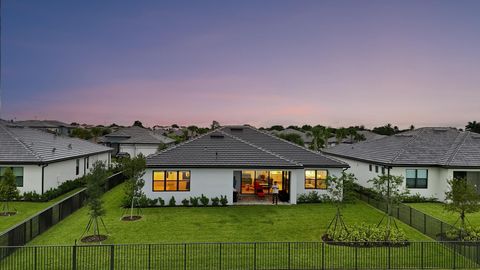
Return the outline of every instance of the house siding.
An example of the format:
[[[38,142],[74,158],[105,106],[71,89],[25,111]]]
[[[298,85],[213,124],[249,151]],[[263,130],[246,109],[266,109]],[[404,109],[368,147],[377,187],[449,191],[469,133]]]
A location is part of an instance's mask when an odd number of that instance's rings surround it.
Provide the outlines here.
[[[120,151],[118,152],[123,152],[128,153],[131,157],[135,157],[141,153],[145,157],[156,153],[160,144],[120,144]]]

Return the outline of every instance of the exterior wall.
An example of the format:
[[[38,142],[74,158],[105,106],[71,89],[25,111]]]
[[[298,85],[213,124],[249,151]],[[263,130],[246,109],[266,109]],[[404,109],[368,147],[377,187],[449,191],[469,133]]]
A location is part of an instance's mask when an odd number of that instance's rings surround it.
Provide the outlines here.
[[[390,172],[393,175],[406,177],[406,169],[428,169],[428,184],[426,189],[409,189],[411,195],[418,194],[425,197],[434,197],[442,201],[445,199],[445,193],[448,188],[447,180],[453,178],[453,170],[439,167],[393,167]],[[352,173],[357,177],[359,184],[365,187],[371,188],[372,184],[367,181],[382,174],[381,166],[374,163],[368,163],[349,159],[334,157],[351,165],[347,172]],[[379,167],[378,173],[375,172],[375,166]],[[406,182],[405,180],[402,187],[406,188]],[[369,170],[369,165],[372,164],[372,171]]]
[[[340,177],[342,173],[343,169],[339,168],[307,168],[309,169],[304,169],[292,171],[292,178],[294,178],[294,173],[295,175],[296,182],[295,188],[296,186],[296,194],[300,195],[301,194],[307,194],[310,192],[315,191],[319,194],[321,195],[325,195],[328,193],[326,189],[305,189],[305,170],[326,170],[328,171],[328,175],[331,176]],[[295,202],[296,204],[296,199]]]
[[[85,160],[82,156],[80,159],[79,174],[76,176],[76,159],[72,159],[48,164],[44,169],[44,192],[51,188],[55,188],[60,184],[66,181],[75,179],[84,175],[84,166]],[[23,186],[18,188],[21,193],[34,191],[40,194],[42,191],[42,166],[38,165],[0,165],[3,167],[24,167]],[[92,168],[95,161],[102,161],[109,165],[110,159],[110,153],[103,153],[89,156],[89,169],[85,171],[87,174]]]
[[[208,198],[224,196],[226,195],[230,205],[233,204],[233,185],[234,171],[249,170],[244,168],[232,169],[170,169],[173,170],[188,170],[191,172],[190,183],[190,191],[185,192],[167,191],[153,192],[153,171],[156,169],[148,168],[143,177],[145,184],[143,190],[147,197],[152,199],[161,198],[167,203],[171,199],[172,195],[175,199],[177,204],[180,205],[183,199],[188,199],[191,197],[197,197],[203,194]],[[290,187],[290,204],[296,204],[298,195],[310,192],[311,191],[316,191],[322,194],[326,194],[327,190],[313,189],[305,190],[304,181],[304,169],[296,169],[294,170],[288,170],[291,172]],[[328,169],[329,174],[337,177],[341,175],[342,169]],[[160,170],[170,170],[168,169],[157,169]],[[326,168],[317,168],[321,170]]]
[[[233,169],[171,169],[174,170],[190,170],[190,191],[169,191],[153,192],[153,171],[156,169],[148,168],[143,178],[146,181],[143,190],[147,197],[153,199],[162,198],[167,205],[172,196],[175,198],[177,205],[182,205],[181,201],[184,199],[188,199],[191,197],[198,197],[203,194],[210,199],[214,197],[227,196],[229,205],[233,204]],[[165,169],[157,169],[161,171]]]
[[[120,144],[120,148],[119,152],[124,152],[128,153],[131,157],[134,157],[140,154],[140,153],[144,155],[145,157],[149,155],[157,153],[158,148],[160,144]]]

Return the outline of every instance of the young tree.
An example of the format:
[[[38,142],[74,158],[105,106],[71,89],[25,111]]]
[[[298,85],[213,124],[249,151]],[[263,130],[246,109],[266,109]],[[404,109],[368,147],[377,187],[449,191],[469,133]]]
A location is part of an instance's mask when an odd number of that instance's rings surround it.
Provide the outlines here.
[[[387,206],[387,210],[386,213],[378,224],[380,226],[386,217],[386,241],[390,241],[390,233],[393,228],[392,223],[398,231],[398,227],[392,215],[392,210],[393,206],[398,205],[403,197],[408,194],[408,190],[403,189],[403,176],[397,176],[391,175],[388,171],[388,174],[381,175],[370,180],[367,182],[371,182],[375,191],[383,198],[384,198]]]
[[[16,180],[15,176],[13,172],[10,168],[6,168],[4,174],[0,178],[0,199],[3,203],[2,204],[2,209],[0,213],[0,216],[8,216],[16,214],[16,210],[12,211],[9,206],[9,202],[19,197],[19,192],[16,185]]]
[[[446,193],[446,202],[444,206],[447,211],[460,214],[456,223],[460,220],[460,232],[465,231],[466,223],[466,213],[472,213],[480,211],[480,197],[477,193],[476,188],[465,179],[459,179],[455,178],[448,181],[450,188]]]
[[[348,229],[345,224],[342,217],[341,210],[344,206],[346,202],[354,200],[354,193],[353,189],[356,179],[354,175],[350,173],[342,172],[342,175],[340,177],[330,176],[327,177],[327,189],[329,196],[330,200],[335,204],[336,208],[336,214],[335,216],[327,228],[327,234],[329,238],[334,239],[335,235],[338,231],[338,225],[340,225],[340,230],[345,230],[348,234]]]
[[[85,231],[82,237],[92,228],[93,235],[81,239],[84,240],[89,237],[92,241],[100,241],[107,237],[100,235],[100,231],[99,220],[103,226],[106,231],[106,227],[104,223],[102,218],[105,214],[105,210],[103,206],[103,202],[101,198],[104,192],[104,187],[105,181],[108,175],[105,164],[100,161],[96,161],[93,165],[92,171],[86,176],[86,181],[87,207],[89,208],[89,212],[90,219],[88,223]]]
[[[138,205],[138,201],[143,195],[142,189],[145,183],[142,178],[145,173],[146,163],[145,157],[141,154],[131,159],[125,159],[123,165],[123,170],[124,174],[127,178],[125,189],[125,200],[128,200],[130,204],[130,211],[129,220],[134,220],[134,214],[133,216],[134,208]],[[139,216],[140,212],[137,212],[137,216]]]

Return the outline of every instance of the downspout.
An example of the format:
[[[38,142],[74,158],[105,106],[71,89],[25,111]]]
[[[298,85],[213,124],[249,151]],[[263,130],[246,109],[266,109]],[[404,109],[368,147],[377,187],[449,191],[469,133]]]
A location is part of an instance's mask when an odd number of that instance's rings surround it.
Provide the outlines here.
[[[42,168],[41,185],[41,193],[43,196],[44,192],[44,180],[45,176],[44,178],[45,168],[49,165],[47,164],[42,164],[41,167],[42,165],[41,169]]]

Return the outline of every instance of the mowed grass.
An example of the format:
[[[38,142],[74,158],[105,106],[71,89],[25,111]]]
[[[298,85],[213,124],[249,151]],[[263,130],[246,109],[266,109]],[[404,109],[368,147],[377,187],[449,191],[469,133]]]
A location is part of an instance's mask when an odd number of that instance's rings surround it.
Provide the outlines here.
[[[445,211],[443,203],[410,203],[406,205],[408,205],[415,209],[416,209],[426,214],[436,218],[446,223],[453,225],[459,219],[459,214],[453,212]],[[470,224],[474,226],[480,226],[480,212],[476,212],[478,213],[466,214],[467,219]]]
[[[330,204],[311,204],[272,206],[268,205],[256,206],[200,207],[170,207],[141,209],[143,217],[140,221],[128,222],[120,220],[125,210],[119,207],[124,191],[124,185],[119,185],[104,195],[104,204],[106,211],[106,215],[103,219],[108,230],[108,239],[105,243],[111,244],[138,243],[172,243],[195,242],[248,242],[271,241],[320,241],[335,213],[335,207]],[[29,245],[72,244],[81,237],[89,220],[88,209],[84,207],[30,242]],[[377,224],[382,217],[383,213],[365,203],[359,201],[348,205],[342,210],[346,224],[363,223]],[[397,220],[399,226],[408,234],[410,241],[432,240],[426,236]]]
[[[52,200],[47,202],[9,202],[9,208],[18,210],[16,215],[10,216],[0,216],[0,234],[6,230],[34,215],[67,197],[81,190],[80,188],[74,190]]]

